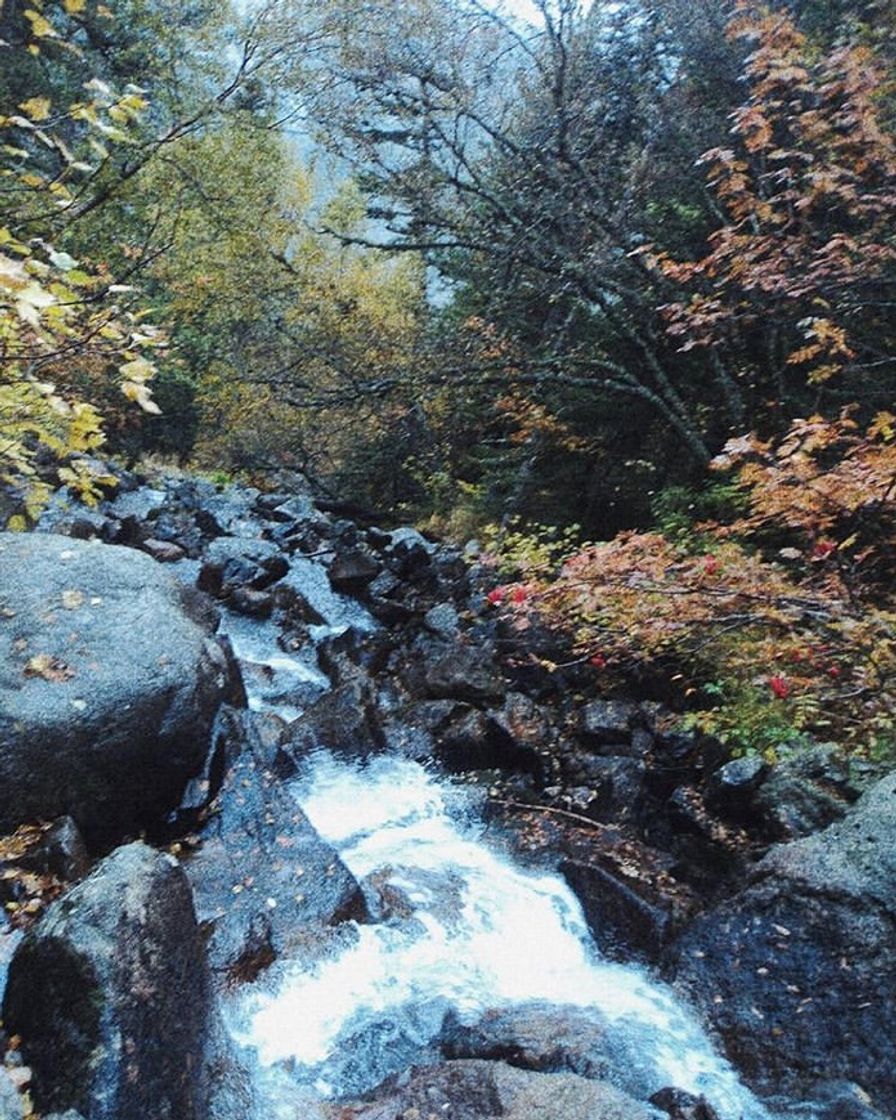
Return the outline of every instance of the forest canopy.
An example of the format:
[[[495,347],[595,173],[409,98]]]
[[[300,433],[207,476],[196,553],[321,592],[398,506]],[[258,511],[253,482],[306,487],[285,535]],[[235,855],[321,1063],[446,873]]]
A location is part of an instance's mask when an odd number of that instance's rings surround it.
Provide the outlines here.
[[[529,23],[484,0],[272,0],[249,6],[162,0],[1,0],[0,11],[0,460],[4,518],[23,528],[60,482],[90,502],[104,481],[97,451],[136,463],[149,454],[257,481],[295,470],[315,488],[464,539],[476,535],[494,549],[516,591],[499,608],[558,627],[592,667],[658,666],[726,730],[725,704],[757,723],[753,746],[820,729],[833,705],[838,734],[882,740],[892,715],[889,592],[894,565],[896,266],[896,19],[887,0],[776,0],[767,4],[670,0],[535,0],[541,18]]]

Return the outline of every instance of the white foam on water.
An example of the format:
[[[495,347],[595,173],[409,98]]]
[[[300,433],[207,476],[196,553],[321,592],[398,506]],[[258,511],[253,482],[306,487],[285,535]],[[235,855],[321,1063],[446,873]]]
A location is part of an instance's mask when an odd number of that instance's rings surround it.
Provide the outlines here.
[[[337,848],[348,867],[360,879],[374,872],[404,894],[416,911],[405,921],[358,927],[356,940],[314,965],[286,964],[272,989],[269,980],[241,993],[229,1009],[235,1038],[255,1050],[262,1071],[287,1065],[295,1076],[325,1095],[343,1093],[337,1059],[363,1030],[385,1030],[388,1023],[423,1046],[437,1034],[447,1008],[471,1024],[487,1009],[544,1002],[592,1010],[624,1040],[624,1051],[634,1054],[651,1091],[670,1085],[705,1095],[724,1120],[765,1120],[767,1113],[740,1083],[732,1068],[714,1052],[695,1016],[642,969],[604,961],[596,951],[576,898],[559,875],[522,869],[483,842],[482,830],[462,808],[469,795],[413,762],[387,755],[354,765],[320,755],[295,786],[295,795],[319,833]]]
[[[317,666],[314,648],[309,646],[293,655],[280,651],[276,644],[277,630],[270,622],[245,617],[228,612],[222,619],[221,630],[230,640],[235,656],[244,666],[243,676],[249,710],[257,712],[271,712],[289,723],[299,717],[313,696],[330,688],[330,682]]]

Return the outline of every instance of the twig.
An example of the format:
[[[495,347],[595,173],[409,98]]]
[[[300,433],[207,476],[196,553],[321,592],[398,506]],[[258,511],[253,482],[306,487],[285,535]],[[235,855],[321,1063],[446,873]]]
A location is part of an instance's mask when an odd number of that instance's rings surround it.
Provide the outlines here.
[[[596,831],[602,831],[606,828],[603,823],[595,821],[585,816],[571,811],[549,806],[534,805],[498,798],[490,797],[488,802],[517,810],[561,816],[587,826]]]

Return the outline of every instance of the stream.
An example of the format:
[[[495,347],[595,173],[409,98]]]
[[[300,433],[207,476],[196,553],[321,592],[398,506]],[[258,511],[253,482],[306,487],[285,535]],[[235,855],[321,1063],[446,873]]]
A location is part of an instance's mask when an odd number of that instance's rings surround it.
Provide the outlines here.
[[[473,1024],[490,1010],[550,1005],[590,1017],[618,1074],[616,1085],[642,1100],[667,1085],[704,1095],[723,1120],[770,1120],[770,1115],[745,1088],[730,1065],[716,1053],[695,1015],[644,969],[604,960],[589,931],[579,904],[561,875],[523,868],[506,855],[481,819],[481,795],[427,766],[390,754],[350,761],[322,752],[308,757],[289,789],[301,808],[359,881],[371,882],[392,905],[379,923],[339,927],[326,951],[304,960],[283,960],[227,997],[223,1011],[228,1028],[253,1076],[258,1120],[287,1120],[314,1113],[313,1102],[356,1098],[410,1065],[439,1060],[437,1042],[447,1015],[453,1023]],[[243,665],[251,709],[290,719],[327,686],[311,648],[291,654],[279,649],[274,625],[227,614],[222,625]],[[326,622],[317,637],[353,626],[374,628],[364,609],[313,581],[320,594],[315,606]]]

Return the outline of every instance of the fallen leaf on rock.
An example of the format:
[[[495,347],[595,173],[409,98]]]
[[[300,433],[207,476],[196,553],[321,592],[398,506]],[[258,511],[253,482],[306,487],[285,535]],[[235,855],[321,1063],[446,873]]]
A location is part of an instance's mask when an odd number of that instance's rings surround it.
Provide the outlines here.
[[[49,654],[39,654],[30,658],[25,667],[24,674],[28,677],[40,677],[45,680],[58,683],[69,680],[74,676],[74,672],[64,661]]]

